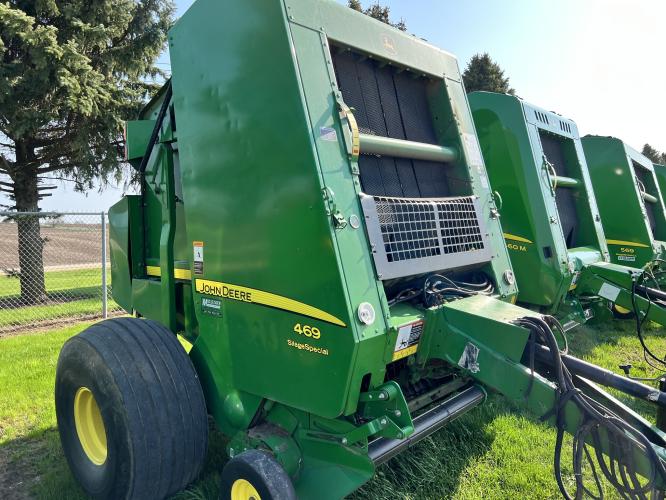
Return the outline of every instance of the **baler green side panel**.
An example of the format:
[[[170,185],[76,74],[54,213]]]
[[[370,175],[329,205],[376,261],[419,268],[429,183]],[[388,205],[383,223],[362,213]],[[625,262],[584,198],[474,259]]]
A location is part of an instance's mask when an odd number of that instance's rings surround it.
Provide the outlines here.
[[[548,179],[540,168],[527,168],[523,165],[534,167],[534,156],[525,119],[520,101],[515,97],[482,92],[473,92],[468,96],[492,187],[501,197],[502,225],[519,287],[519,301],[545,306],[557,306],[568,288],[565,279],[567,257],[562,238],[555,238],[550,220],[558,215],[554,203],[546,203],[542,190],[547,188]],[[543,247],[548,247],[550,257],[546,257]]]
[[[182,182],[188,240],[204,243],[203,273],[192,278],[252,288],[307,304],[338,318],[344,326],[241,300],[221,299],[221,319],[202,310],[202,299],[220,299],[207,294],[195,293],[194,301],[201,334],[195,346],[194,358],[201,370],[210,373],[206,393],[216,392],[221,399],[211,410],[217,416],[223,416],[223,403],[238,410],[235,425],[247,424],[255,409],[242,407],[242,395],[232,395],[232,387],[320,415],[333,417],[343,413],[360,335],[350,309],[335,250],[336,245],[323,196],[312,140],[281,1],[224,2],[204,0],[196,2],[171,30],[170,39],[175,110],[178,122],[178,144],[182,167]],[[297,333],[297,325],[319,328],[322,337],[316,340]],[[382,316],[375,325],[381,332],[384,328]]]
[[[130,263],[130,206],[132,198],[125,196],[108,210],[109,224],[109,237],[111,268],[111,275],[113,286],[112,292],[114,300],[126,311],[131,312],[132,308],[131,274]]]
[[[125,128],[125,142],[126,160],[133,160],[140,159],[144,155],[150,139],[151,134],[155,125],[155,120],[133,120],[126,122]]]
[[[654,258],[653,244],[654,243],[642,203],[634,172],[624,144],[621,140],[612,137],[586,136],[582,141],[589,170],[592,180],[610,253],[611,262],[632,266],[641,267]]]

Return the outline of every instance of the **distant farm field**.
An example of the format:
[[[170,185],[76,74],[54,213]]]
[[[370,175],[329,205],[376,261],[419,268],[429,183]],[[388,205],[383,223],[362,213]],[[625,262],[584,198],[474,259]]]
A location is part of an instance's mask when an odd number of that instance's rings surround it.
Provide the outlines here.
[[[45,282],[45,294],[35,287],[22,290],[20,279],[22,271],[19,260],[18,224],[10,220],[0,221],[0,337],[31,329],[54,326],[69,320],[76,321],[99,318],[103,315],[102,260],[102,226],[99,214],[72,214],[55,217],[40,217],[40,236],[43,247],[42,251]],[[36,255],[40,249],[29,247],[35,240],[28,240],[22,251],[29,255]],[[114,313],[119,307],[112,301],[109,292],[107,311]],[[107,254],[107,287],[111,284],[110,268]],[[39,260],[26,259],[37,267]]]
[[[45,239],[43,258],[46,269],[74,267],[99,266],[101,262],[101,224],[50,224],[46,222],[41,225],[41,237]],[[13,223],[0,223],[0,271],[18,269],[19,265],[17,241],[18,241],[17,224]]]

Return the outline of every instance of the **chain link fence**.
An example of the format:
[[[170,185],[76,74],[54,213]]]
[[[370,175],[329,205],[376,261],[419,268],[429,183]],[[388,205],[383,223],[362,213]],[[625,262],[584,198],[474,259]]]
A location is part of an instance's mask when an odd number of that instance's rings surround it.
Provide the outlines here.
[[[105,213],[34,213],[0,212],[0,336],[60,324],[66,324],[74,320],[101,318],[121,311],[120,307],[110,298],[110,265],[108,247],[108,221]]]

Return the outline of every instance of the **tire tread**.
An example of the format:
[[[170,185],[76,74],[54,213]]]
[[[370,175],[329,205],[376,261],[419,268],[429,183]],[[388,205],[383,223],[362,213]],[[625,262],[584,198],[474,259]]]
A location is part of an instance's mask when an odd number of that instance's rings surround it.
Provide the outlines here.
[[[69,341],[84,341],[98,352],[108,366],[122,395],[132,438],[132,487],[125,498],[164,498],[177,492],[195,479],[200,472],[207,451],[208,425],[204,396],[198,377],[189,357],[174,334],[160,324],[152,320],[131,318],[114,318],[93,325]]]

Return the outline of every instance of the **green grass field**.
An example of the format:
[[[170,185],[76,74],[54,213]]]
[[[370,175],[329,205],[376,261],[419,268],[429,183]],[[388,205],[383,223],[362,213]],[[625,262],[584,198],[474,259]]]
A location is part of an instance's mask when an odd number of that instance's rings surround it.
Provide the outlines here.
[[[7,329],[20,329],[29,326],[36,325],[41,322],[57,320],[61,318],[87,317],[97,314],[101,314],[102,276],[99,268],[57,271],[45,272],[45,284],[50,303],[17,308],[8,306],[0,307],[0,331]],[[20,301],[20,287],[19,278],[0,275],[0,300],[5,304],[13,305]],[[117,307],[109,296],[108,309],[112,310]],[[110,271],[108,275],[110,284]]]
[[[554,430],[538,422],[537,416],[525,414],[495,394],[484,404],[380,468],[375,479],[355,494],[353,498],[389,499],[560,498],[553,476],[552,456],[555,439]],[[49,332],[0,339],[0,492],[10,492],[5,497],[59,499],[85,498],[69,472],[60,448],[53,403],[54,374],[59,350],[63,343],[85,327],[86,323]],[[573,353],[617,372],[617,364],[629,362],[636,366],[634,375],[653,375],[645,367],[631,321],[592,328],[586,327],[569,336]],[[209,457],[200,481],[176,497],[182,499],[217,499],[218,472],[224,463],[224,439],[214,430],[211,437]],[[650,345],[656,352],[666,352],[666,339],[660,329],[650,327],[647,338]],[[645,405],[632,405],[650,419],[654,419],[654,411]]]

